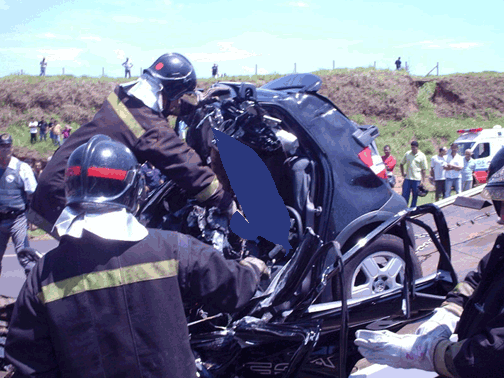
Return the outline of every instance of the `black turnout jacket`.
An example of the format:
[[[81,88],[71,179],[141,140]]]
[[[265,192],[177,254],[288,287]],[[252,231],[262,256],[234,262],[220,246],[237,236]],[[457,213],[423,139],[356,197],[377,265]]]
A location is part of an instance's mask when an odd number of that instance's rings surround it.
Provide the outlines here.
[[[42,258],[29,276],[18,297],[11,320],[5,350],[7,359],[23,374],[40,377],[118,377],[162,377],[187,378],[196,376],[195,362],[191,351],[183,303],[201,303],[216,311],[233,312],[248,302],[255,292],[261,274],[254,267],[227,260],[217,251],[193,238],[176,232],[149,229],[149,235],[139,242],[107,241],[85,230],[80,239],[67,236],[62,237],[60,245]]]
[[[71,135],[55,153],[43,171],[39,179],[38,186],[31,202],[32,209],[52,224],[57,220],[65,205],[64,176],[68,159],[71,153],[78,147],[88,142],[91,137],[98,134],[104,134],[125,145],[134,153],[140,163],[149,161],[169,179],[173,180],[201,203],[205,202],[218,204],[224,195],[222,187],[212,170],[203,164],[198,154],[176,135],[175,131],[170,127],[167,120],[163,115],[152,110],[137,99],[128,95],[121,86],[117,86],[105,101],[101,108],[90,122],[83,125]]]
[[[492,251],[481,260],[476,271],[470,272],[466,277],[448,296],[443,305],[455,312],[461,313],[461,317],[456,329],[459,341],[448,348],[445,357],[446,365],[455,377],[470,377],[504,377],[504,234],[500,234],[497,238]]]

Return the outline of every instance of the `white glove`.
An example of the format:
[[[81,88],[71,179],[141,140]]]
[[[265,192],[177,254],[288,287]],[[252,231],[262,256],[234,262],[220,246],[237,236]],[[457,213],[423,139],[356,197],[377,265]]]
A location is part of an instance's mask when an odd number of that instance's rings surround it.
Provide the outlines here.
[[[369,361],[373,363],[388,365],[395,368],[409,369],[414,368],[429,371],[435,371],[434,364],[434,351],[436,346],[441,340],[446,339],[445,335],[447,331],[442,329],[448,326],[440,326],[427,335],[416,335],[410,334],[400,335],[387,331],[378,331],[358,330],[356,333],[356,339],[354,342],[358,347],[359,352]]]
[[[443,327],[444,331],[449,332],[446,337],[450,337],[453,333],[460,318],[460,317],[445,309],[441,307],[436,309],[430,319],[429,319],[419,326],[415,333],[417,335],[425,335],[437,328],[441,326],[445,325],[449,328],[447,329]]]

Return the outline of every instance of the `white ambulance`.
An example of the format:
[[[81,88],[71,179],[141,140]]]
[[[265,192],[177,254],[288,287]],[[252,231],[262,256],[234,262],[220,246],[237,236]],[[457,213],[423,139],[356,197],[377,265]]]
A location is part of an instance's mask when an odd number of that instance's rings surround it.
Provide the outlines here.
[[[470,149],[472,152],[472,156],[476,163],[475,175],[479,183],[486,183],[487,172],[490,162],[495,155],[504,145],[504,130],[500,125],[496,125],[491,129],[486,129],[480,128],[457,130],[461,135],[454,143],[458,144],[459,148],[459,154],[464,155],[466,149]]]

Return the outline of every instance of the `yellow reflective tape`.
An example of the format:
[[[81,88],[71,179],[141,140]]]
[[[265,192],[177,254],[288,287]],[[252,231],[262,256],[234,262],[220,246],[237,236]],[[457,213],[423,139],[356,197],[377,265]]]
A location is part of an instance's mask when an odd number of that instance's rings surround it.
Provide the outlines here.
[[[117,93],[113,92],[108,96],[107,100],[121,120],[124,122],[138,139],[144,132],[144,130],[125,105],[120,100],[116,94]]]
[[[217,190],[219,186],[219,182],[216,176],[213,180],[205,189],[204,188],[201,192],[194,196],[194,198],[200,202],[203,202],[210,198]]]
[[[178,273],[178,261],[173,259],[156,262],[139,264],[131,266],[98,272],[94,272],[70,278],[43,286],[41,293],[37,294],[42,303],[48,303],[87,291],[97,290],[121,286],[123,285],[176,276]]]

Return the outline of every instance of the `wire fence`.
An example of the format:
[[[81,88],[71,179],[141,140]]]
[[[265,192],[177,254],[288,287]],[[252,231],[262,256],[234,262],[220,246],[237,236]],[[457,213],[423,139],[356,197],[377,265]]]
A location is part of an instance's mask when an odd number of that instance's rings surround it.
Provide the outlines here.
[[[102,66],[100,71],[99,68],[87,75],[77,75],[80,76],[103,77],[111,77],[115,78],[120,77],[126,77],[124,69],[111,68]],[[70,75],[75,76],[75,74],[72,70],[65,67],[60,67],[54,66],[49,63],[46,68],[44,77],[45,76]],[[409,72],[410,68],[408,61],[402,62],[399,68],[391,68],[391,65],[385,65],[380,61],[378,66],[375,60],[372,65],[371,63],[366,67],[372,67],[375,69],[384,69],[405,71]],[[241,74],[231,75],[229,76],[243,76],[275,74],[276,72],[271,73],[267,71],[259,65],[255,63],[254,67],[247,68],[247,71]],[[132,76],[140,75],[144,72],[142,67],[137,67],[130,70]],[[429,76],[436,69],[436,75],[439,75],[439,62],[435,63],[437,64],[424,76]],[[298,66],[295,61],[293,64],[293,70],[283,74],[307,72],[305,71],[298,72]],[[25,70],[21,70],[14,73],[16,75],[28,75],[32,74],[25,71]],[[332,70],[334,70],[341,67],[336,67],[336,60],[332,60]],[[217,77],[228,76],[224,73],[219,73]],[[211,72],[211,67],[210,66],[207,73]],[[322,70],[331,68],[319,68]],[[43,76],[39,70],[39,76]],[[208,77],[212,77],[215,75],[211,74]],[[206,74],[200,77],[205,78]]]

